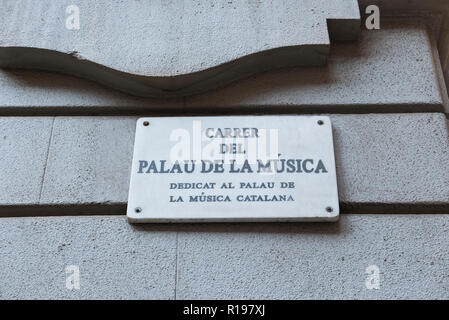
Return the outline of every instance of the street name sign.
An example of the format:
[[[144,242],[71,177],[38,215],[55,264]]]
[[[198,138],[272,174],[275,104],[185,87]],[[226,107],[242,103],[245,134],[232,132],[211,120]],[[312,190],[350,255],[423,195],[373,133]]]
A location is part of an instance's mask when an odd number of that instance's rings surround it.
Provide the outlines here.
[[[133,223],[200,222],[301,221],[336,221],[339,216],[339,205],[331,121],[329,117],[318,116],[277,115],[273,116],[179,117],[162,117],[140,118],[137,122],[127,212],[128,220]]]

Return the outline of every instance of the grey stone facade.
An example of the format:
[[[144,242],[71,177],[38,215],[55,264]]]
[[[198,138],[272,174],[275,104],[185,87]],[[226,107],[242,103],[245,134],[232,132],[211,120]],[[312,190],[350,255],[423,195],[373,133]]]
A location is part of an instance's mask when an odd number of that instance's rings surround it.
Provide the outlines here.
[[[257,63],[239,73],[230,72],[223,83],[212,81],[198,88],[202,93],[180,92],[169,98],[132,96],[122,91],[134,93],[128,82],[118,89],[93,67],[85,74],[78,74],[69,68],[59,73],[36,70],[40,65],[14,65],[31,69],[0,69],[0,289],[0,298],[11,299],[317,299],[447,299],[449,295],[448,247],[449,199],[449,135],[447,117],[449,102],[446,85],[449,75],[449,5],[445,0],[415,1],[395,0],[359,1],[361,16],[357,19],[356,0],[334,2],[335,8],[319,0],[311,10],[319,8],[325,11],[327,21],[302,38],[292,37],[299,46],[313,44],[325,47],[325,63],[304,63],[304,56],[278,71],[276,60],[263,71]],[[332,118],[341,216],[338,223],[254,223],[234,224],[130,225],[125,219],[136,119],[143,116],[159,115],[176,116],[189,115],[266,114],[326,114]],[[32,46],[66,52],[68,43],[51,43],[53,26],[31,41],[27,33],[38,27],[31,2],[27,1],[27,15],[22,15],[14,1],[2,0],[0,6],[14,13],[0,23],[0,63],[8,67],[8,47],[19,46],[27,53]],[[191,71],[206,72],[217,64],[214,43],[208,43],[213,53],[194,56],[182,66],[190,69],[179,73],[179,80]],[[249,36],[276,39],[276,48],[287,47],[289,38],[276,36],[274,27],[266,29],[259,9],[250,9],[243,0],[236,8],[260,17],[259,33]],[[168,89],[150,80],[158,71],[171,71],[140,60],[123,80],[145,72],[144,88]],[[376,3],[381,9],[381,30],[365,29],[365,6]],[[220,57],[232,63],[244,56],[249,63],[263,48],[247,45],[241,53],[229,49]],[[103,51],[91,57],[93,61],[118,70],[117,58],[131,50],[122,48],[117,54]],[[69,264],[80,267],[80,290],[67,290],[65,269]],[[380,269],[380,288],[371,290],[366,287],[366,268],[373,265]],[[52,10],[49,14],[62,17],[53,24],[64,23],[65,11]],[[311,29],[314,23],[303,9],[304,25]],[[166,30],[170,36],[192,31],[191,26],[185,30]],[[290,19],[286,28],[297,30],[296,22]],[[342,27],[329,20],[349,20]],[[209,66],[197,69],[201,57]],[[22,26],[28,14],[31,18],[27,29]],[[179,46],[180,42],[170,39],[169,47]],[[67,4],[63,0],[54,2],[62,8]],[[354,22],[362,26],[354,32]],[[81,8],[89,4],[85,1],[80,1]],[[83,42],[81,37],[78,44],[83,51]],[[223,13],[217,9],[215,19]],[[194,34],[185,35],[198,41]]]

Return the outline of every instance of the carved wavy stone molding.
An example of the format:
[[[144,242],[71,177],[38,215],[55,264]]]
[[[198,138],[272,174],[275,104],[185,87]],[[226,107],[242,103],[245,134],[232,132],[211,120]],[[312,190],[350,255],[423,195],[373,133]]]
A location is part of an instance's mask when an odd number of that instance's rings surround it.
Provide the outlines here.
[[[357,0],[233,0],[221,1],[175,0],[171,1],[107,0],[77,0],[76,5],[79,9],[80,29],[68,29],[65,22],[78,12],[70,6],[74,1],[62,0],[0,0],[0,66],[4,68],[20,68],[56,71],[94,80],[108,86],[131,94],[150,97],[182,96],[202,92],[260,72],[284,67],[301,66],[320,66],[326,64],[331,40],[355,40],[360,30],[360,15]]]

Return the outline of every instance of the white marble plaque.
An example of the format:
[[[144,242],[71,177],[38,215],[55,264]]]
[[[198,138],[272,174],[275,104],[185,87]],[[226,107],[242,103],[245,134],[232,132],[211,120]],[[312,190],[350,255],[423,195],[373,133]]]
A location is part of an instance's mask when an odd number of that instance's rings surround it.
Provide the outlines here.
[[[278,115],[274,116],[159,117],[138,119],[137,123],[127,213],[129,221],[133,223],[152,222],[208,222],[231,221],[336,221],[339,216],[339,206],[331,122],[328,116],[300,116]]]

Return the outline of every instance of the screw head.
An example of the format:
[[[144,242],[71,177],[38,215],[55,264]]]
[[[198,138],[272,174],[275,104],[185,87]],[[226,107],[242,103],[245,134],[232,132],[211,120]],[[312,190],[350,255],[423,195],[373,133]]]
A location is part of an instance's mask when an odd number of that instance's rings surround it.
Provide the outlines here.
[[[149,122],[148,121],[144,121],[143,124],[145,126],[149,126]]]
[[[323,120],[319,120],[317,121],[318,125],[323,125],[324,123],[324,121]]]
[[[140,207],[136,207],[135,210],[136,213],[138,213],[142,212],[142,209]]]
[[[327,208],[326,206],[326,210],[328,213],[332,213],[333,212],[333,208],[329,206]]]

